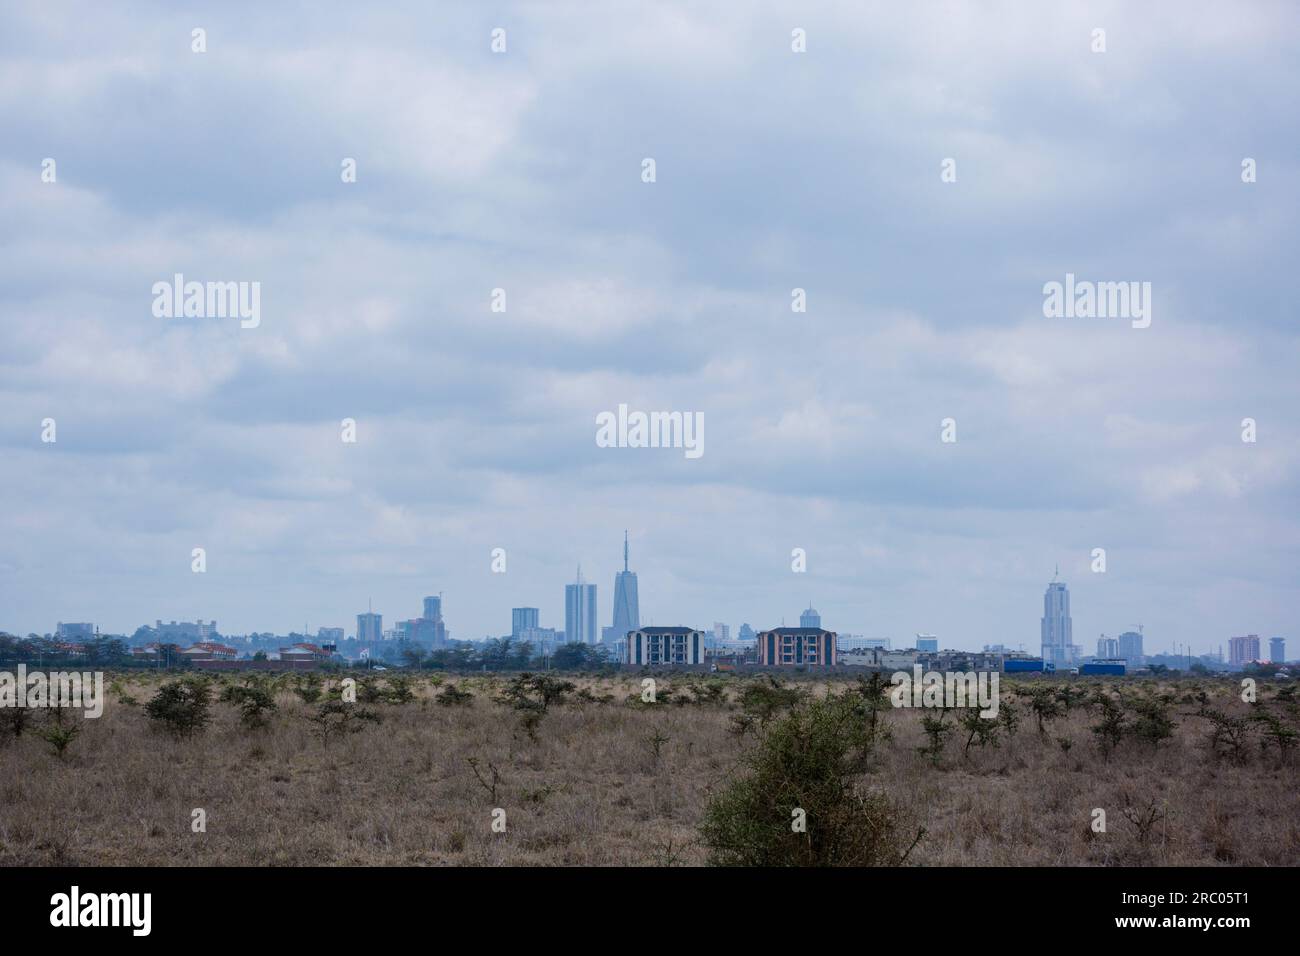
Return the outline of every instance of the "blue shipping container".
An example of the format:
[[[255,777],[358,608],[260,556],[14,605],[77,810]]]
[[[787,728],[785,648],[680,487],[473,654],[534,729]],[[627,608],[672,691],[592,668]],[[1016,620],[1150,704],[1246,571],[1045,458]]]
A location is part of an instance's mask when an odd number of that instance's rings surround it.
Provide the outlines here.
[[[1123,676],[1126,672],[1125,664],[1121,663],[1084,663],[1079,670],[1082,675],[1114,675]]]
[[[1043,660],[1038,660],[1009,658],[1004,660],[1004,672],[1010,673],[1017,672],[1039,672],[1043,671]]]

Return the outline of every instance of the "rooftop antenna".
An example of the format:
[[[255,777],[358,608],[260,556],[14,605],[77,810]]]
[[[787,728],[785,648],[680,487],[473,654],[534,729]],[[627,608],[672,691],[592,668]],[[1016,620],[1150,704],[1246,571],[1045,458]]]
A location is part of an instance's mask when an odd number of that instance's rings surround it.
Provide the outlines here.
[[[624,572],[627,573],[629,569],[628,566],[629,562],[628,543],[628,532],[625,528],[624,557]]]

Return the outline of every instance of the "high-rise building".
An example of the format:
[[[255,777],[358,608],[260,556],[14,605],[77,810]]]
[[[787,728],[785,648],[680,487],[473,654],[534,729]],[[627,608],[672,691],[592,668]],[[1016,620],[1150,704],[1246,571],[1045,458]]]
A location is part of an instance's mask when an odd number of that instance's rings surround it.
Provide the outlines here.
[[[1119,658],[1123,656],[1119,651],[1120,641],[1116,638],[1109,638],[1102,634],[1098,640],[1097,644],[1096,657],[1102,659],[1110,660]]]
[[[191,622],[179,622],[172,620],[168,625],[160,619],[156,619],[154,638],[160,641],[169,642],[187,639],[195,641],[207,641],[218,636],[216,619],[207,624],[201,619]]]
[[[615,574],[612,634],[614,639],[621,642],[630,631],[636,630],[640,627],[638,585],[636,573],[630,571],[628,567],[629,557],[627,535],[625,530],[624,557],[624,570]]]
[[[442,615],[441,606],[442,602],[441,595],[437,596],[428,596],[423,599],[423,606],[424,608],[423,619],[433,621],[442,621]]]
[[[1054,580],[1049,584],[1044,597],[1044,612],[1041,621],[1041,655],[1044,662],[1049,662],[1059,668],[1069,667],[1073,662],[1074,651],[1069,593],[1065,583]]]
[[[937,653],[939,650],[939,641],[936,635],[918,633],[915,637],[915,649],[924,653]]]
[[[57,622],[56,637],[64,641],[92,639],[95,635],[95,625],[91,623],[73,623]]]
[[[512,608],[512,620],[511,637],[518,639],[523,631],[539,629],[539,609],[534,607]]]
[[[357,615],[357,640],[361,642],[376,642],[383,639],[382,615],[370,611]]]
[[[712,637],[715,643],[720,643],[725,642],[730,640],[730,626],[723,622],[714,622],[712,629]]]
[[[738,640],[743,641],[750,642],[755,640],[756,633],[752,627],[747,623],[742,623],[738,631]]]
[[[1276,664],[1281,664],[1285,662],[1285,639],[1281,637],[1273,637],[1269,639],[1270,655],[1270,662]]]
[[[811,605],[804,611],[800,614],[800,627],[821,629],[821,616]]]
[[[565,638],[568,643],[578,642],[596,645],[600,639],[597,623],[597,585],[583,582],[579,566],[576,583],[565,586]]]
[[[1130,668],[1141,667],[1145,662],[1143,646],[1143,634],[1138,631],[1129,631],[1120,634],[1117,640],[1118,646],[1118,657],[1128,661]]]
[[[1239,666],[1249,662],[1260,660],[1260,641],[1258,635],[1248,635],[1246,636],[1237,636],[1229,638],[1229,664],[1233,666]]]

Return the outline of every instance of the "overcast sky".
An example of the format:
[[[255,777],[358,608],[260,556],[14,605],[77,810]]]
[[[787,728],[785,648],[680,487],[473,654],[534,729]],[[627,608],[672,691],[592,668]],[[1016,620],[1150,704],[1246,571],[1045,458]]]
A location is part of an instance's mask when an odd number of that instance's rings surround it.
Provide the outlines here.
[[[773,627],[813,602],[829,628],[906,642],[919,630],[960,648],[998,642],[1038,649],[1042,594],[1057,564],[1071,591],[1077,644],[1145,624],[1148,649],[1216,650],[1236,633],[1300,637],[1298,476],[1300,7],[1290,3],[1009,4],[410,3],[381,13],[363,4],[137,4],[132,14],[97,3],[4,4],[0,34],[0,630],[47,633],[62,619],[127,633],[155,619],[217,619],[223,633],[346,626],[372,601],[389,627],[438,591],[454,638],[508,633],[511,606],[540,606],[543,625],[563,627],[563,589],[581,562],[607,626],[626,527],[645,623]],[[191,280],[260,282],[262,320],[155,318],[151,286],[178,273]],[[1043,317],[1043,283],[1078,278],[1152,283],[1152,321]],[[705,451],[597,447],[595,417],[618,407],[703,413]],[[506,549],[506,574],[491,572],[491,549]],[[206,548],[207,573],[191,572],[193,548]],[[807,290],[807,313],[791,312],[793,288]],[[507,312],[490,311],[492,289],[506,289]],[[807,572],[791,571],[791,549],[806,549]],[[341,441],[342,419],[357,420],[356,444]],[[942,419],[955,419],[957,442],[940,441]],[[1091,571],[1093,548],[1106,548],[1106,573]],[[807,53],[791,52],[793,29],[806,30]],[[206,53],[191,51],[193,28],[206,29]],[[1245,417],[1257,420],[1257,442],[1241,441]],[[1244,158],[1256,160],[1257,183],[1242,183]],[[506,53],[490,50],[495,27],[506,29]],[[43,159],[56,160],[57,182],[42,182]],[[943,159],[955,159],[957,182],[941,181]]]

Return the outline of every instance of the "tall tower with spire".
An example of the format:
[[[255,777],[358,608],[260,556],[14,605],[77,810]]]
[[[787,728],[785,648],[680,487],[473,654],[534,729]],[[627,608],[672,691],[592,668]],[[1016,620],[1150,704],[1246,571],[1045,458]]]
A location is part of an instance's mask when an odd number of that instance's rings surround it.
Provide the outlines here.
[[[629,570],[629,549],[627,532],[625,529],[624,554],[624,569],[616,574],[614,585],[614,599],[612,637],[615,641],[622,641],[629,631],[638,630],[640,626],[639,611],[639,601],[637,575]]]

